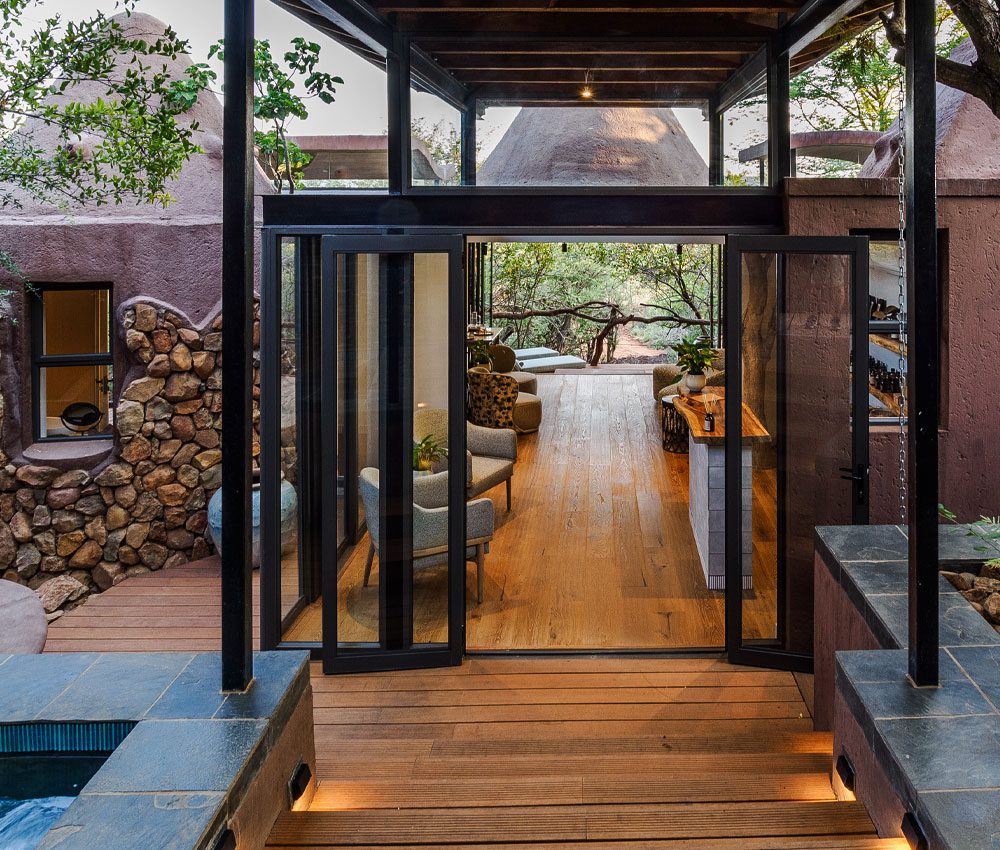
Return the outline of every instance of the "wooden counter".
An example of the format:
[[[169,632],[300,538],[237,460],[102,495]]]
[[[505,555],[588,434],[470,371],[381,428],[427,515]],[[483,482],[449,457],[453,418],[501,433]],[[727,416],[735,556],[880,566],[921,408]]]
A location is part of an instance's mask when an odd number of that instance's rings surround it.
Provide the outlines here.
[[[674,408],[683,415],[689,427],[691,438],[694,442],[712,445],[723,445],[725,436],[725,388],[706,388],[705,391],[684,396],[679,395],[674,398]],[[771,441],[770,435],[753,411],[744,403],[743,408],[743,445],[749,445],[754,443]],[[711,432],[706,432],[703,427],[707,404],[715,416],[715,429]]]
[[[724,388],[706,388],[706,392],[674,397],[673,408],[684,417],[689,427],[689,517],[707,586],[711,590],[725,590],[725,423]],[[755,414],[743,404],[743,433],[741,449],[742,486],[741,491],[742,589],[753,589],[752,560],[752,480],[752,444],[770,441],[771,437]],[[715,429],[709,433],[703,429],[707,403],[715,418]]]

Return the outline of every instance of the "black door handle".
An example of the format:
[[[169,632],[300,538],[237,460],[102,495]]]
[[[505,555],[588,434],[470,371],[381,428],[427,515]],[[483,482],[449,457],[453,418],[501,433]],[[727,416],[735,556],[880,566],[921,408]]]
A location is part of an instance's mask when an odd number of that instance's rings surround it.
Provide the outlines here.
[[[843,480],[852,481],[855,483],[855,491],[857,503],[861,505],[867,504],[867,486],[869,470],[868,466],[863,464],[858,464],[855,470],[850,467],[840,467],[839,470],[843,474],[839,477]]]

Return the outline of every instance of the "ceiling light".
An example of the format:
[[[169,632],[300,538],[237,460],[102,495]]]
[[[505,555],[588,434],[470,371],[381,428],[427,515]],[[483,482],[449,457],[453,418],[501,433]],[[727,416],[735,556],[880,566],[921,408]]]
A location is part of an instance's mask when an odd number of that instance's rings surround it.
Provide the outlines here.
[[[580,97],[584,99],[592,99],[594,94],[593,91],[589,86],[585,86],[580,93]]]

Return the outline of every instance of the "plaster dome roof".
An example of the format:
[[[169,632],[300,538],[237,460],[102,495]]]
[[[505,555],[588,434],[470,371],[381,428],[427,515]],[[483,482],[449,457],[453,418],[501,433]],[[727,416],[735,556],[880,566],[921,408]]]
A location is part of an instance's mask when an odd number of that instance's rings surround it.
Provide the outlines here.
[[[983,101],[974,96],[938,83],[937,88],[937,118],[936,122],[937,174],[938,179],[1000,179],[1000,120]],[[898,173],[899,124],[898,120],[879,140],[859,173],[859,177],[882,178],[896,177]],[[951,52],[950,58],[963,64],[971,64],[977,59],[977,52],[970,39],[966,39]]]
[[[220,217],[222,190],[222,143],[223,109],[219,99],[212,91],[204,91],[192,108],[176,119],[182,123],[197,123],[198,127],[192,139],[204,152],[194,155],[184,166],[178,177],[168,183],[167,189],[174,200],[166,207],[126,201],[121,205],[88,205],[84,208],[40,203],[31,198],[21,197],[21,208],[9,208],[6,212],[19,218],[38,216],[82,216],[104,218],[127,217],[131,219],[168,220],[183,217]],[[151,42],[165,34],[167,25],[155,17],[144,13],[135,12],[129,15],[121,13],[113,18],[123,26],[125,37]],[[30,119],[17,132],[43,149],[53,149],[59,142],[58,130]],[[163,70],[170,79],[184,78],[194,59],[189,54],[172,57],[155,57],[150,61],[154,71]],[[84,81],[69,87],[61,97],[80,102],[90,102],[107,94],[106,87],[98,82]],[[271,193],[270,184],[258,167],[255,177],[256,194]],[[76,144],[84,152],[99,140],[83,138]]]
[[[477,171],[477,184],[500,186],[645,186],[708,185],[708,169],[671,108],[610,108],[582,107],[530,107],[522,108],[496,147]]]

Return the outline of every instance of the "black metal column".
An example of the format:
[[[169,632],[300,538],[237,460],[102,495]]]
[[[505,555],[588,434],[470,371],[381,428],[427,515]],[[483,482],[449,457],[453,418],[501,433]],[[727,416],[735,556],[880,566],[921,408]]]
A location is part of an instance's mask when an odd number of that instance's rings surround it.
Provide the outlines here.
[[[471,186],[476,184],[477,156],[477,105],[475,99],[469,99],[461,113],[461,133],[460,137],[461,151],[461,184]]]
[[[769,46],[768,51],[767,92],[768,126],[768,176],[770,186],[778,186],[783,178],[791,176],[791,153],[789,101],[790,97],[790,58],[787,52],[779,53]]]
[[[714,97],[709,99],[708,110],[708,142],[709,164],[709,185],[719,186],[724,184],[724,134],[723,113],[719,110],[718,100]]]
[[[409,189],[411,174],[411,151],[410,46],[408,38],[396,33],[393,45],[387,56],[387,89],[388,135],[387,139],[388,157],[388,186],[390,194],[402,194]]]
[[[412,459],[413,425],[413,254],[383,254],[380,269],[379,373],[379,453],[380,465],[379,508],[380,512],[379,577],[380,611],[380,641],[384,650],[407,650],[412,644],[412,562],[413,542],[412,513],[413,491]]]
[[[223,363],[222,368],[222,507],[223,517],[221,569],[222,689],[226,691],[244,691],[253,679],[252,634],[251,460],[252,446],[252,391],[254,219],[253,214],[254,167],[252,143],[253,115],[252,98],[254,19],[254,0],[225,0],[224,127],[222,258]]]
[[[909,639],[909,674],[917,686],[935,686],[938,682],[938,417],[940,381],[939,344],[939,308],[935,166],[936,150],[935,32],[935,0],[908,0],[906,7],[906,231],[908,323],[908,433]]]

